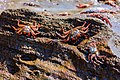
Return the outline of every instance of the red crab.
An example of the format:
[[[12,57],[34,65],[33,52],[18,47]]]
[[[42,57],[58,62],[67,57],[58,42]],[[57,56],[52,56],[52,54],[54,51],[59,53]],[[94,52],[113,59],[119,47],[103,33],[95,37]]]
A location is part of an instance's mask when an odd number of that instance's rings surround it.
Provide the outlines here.
[[[18,24],[18,28],[17,28],[13,26],[11,27],[17,32],[15,33],[22,35],[20,34],[25,34],[26,36],[26,33],[29,37],[31,33],[34,38],[36,37],[34,36],[41,33],[37,30],[42,26],[39,24],[37,25],[36,21],[34,21],[34,25],[27,24],[29,25],[20,24],[20,20],[18,20],[17,26]]]
[[[100,10],[97,12],[102,13],[106,13],[117,14],[117,12],[110,10]]]
[[[75,7],[80,8],[86,8],[91,6],[92,5],[94,4],[92,3],[88,3],[90,4],[80,4]]]
[[[97,64],[100,63],[98,64],[103,64],[103,62],[99,60],[103,60],[107,57],[103,55],[100,55],[99,51],[97,50],[97,46],[95,45],[98,44],[94,42],[94,41],[90,43],[89,46],[89,50],[90,54],[88,56],[88,60],[93,63]]]
[[[85,21],[84,24],[82,26],[78,26],[72,29],[65,32],[63,28],[63,26],[61,30],[64,35],[63,36],[60,34],[56,32],[56,33],[60,38],[65,39],[61,41],[65,42],[72,41],[74,42],[75,41],[82,36],[85,36],[86,37],[85,33],[89,32],[88,31],[88,29],[91,23],[86,26],[88,27],[84,27],[86,23]],[[79,29],[80,29],[80,30],[79,31]]]
[[[114,7],[118,7],[120,6],[116,5],[114,0],[109,0],[104,2],[106,3],[104,4],[107,4]]]
[[[112,25],[107,17],[105,17],[101,14],[97,14],[93,13],[93,14],[86,15],[89,17],[95,17],[101,19],[101,20],[106,22],[106,24],[107,24],[111,25],[109,26],[112,27]]]

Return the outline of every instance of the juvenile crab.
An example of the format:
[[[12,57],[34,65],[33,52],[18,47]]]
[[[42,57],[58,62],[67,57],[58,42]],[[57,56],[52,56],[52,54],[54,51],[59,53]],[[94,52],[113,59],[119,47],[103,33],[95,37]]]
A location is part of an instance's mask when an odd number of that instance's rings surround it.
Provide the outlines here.
[[[91,23],[88,24],[87,27],[84,27],[86,23],[85,21],[84,24],[82,26],[78,26],[72,29],[65,32],[63,28],[63,26],[61,30],[64,35],[63,37],[61,34],[60,34],[56,32],[56,33],[60,38],[65,39],[61,41],[66,42],[71,41],[75,42],[76,40],[82,36],[88,37],[84,34],[88,32],[88,29]],[[79,31],[79,29],[80,29],[80,30]]]
[[[112,25],[107,17],[105,17],[101,14],[97,14],[96,12],[96,14],[94,13],[92,14],[86,15],[89,17],[95,17],[101,19],[101,20],[107,22],[105,23],[110,25],[111,28],[112,26]]]
[[[21,35],[22,34],[26,35],[26,33],[29,37],[31,33],[34,38],[36,37],[34,36],[40,34],[41,33],[37,30],[42,26],[39,24],[37,25],[36,21],[32,21],[34,22],[34,25],[27,24],[29,25],[20,24],[20,20],[18,20],[17,26],[18,24],[18,28],[17,28],[13,26],[12,27],[16,32],[16,33]]]
[[[94,41],[90,43],[89,46],[89,50],[90,54],[88,56],[88,60],[93,63],[96,64],[103,64],[103,62],[101,62],[107,57],[103,55],[100,55],[100,54],[98,50],[96,44],[98,44],[94,42]],[[103,60],[101,61],[99,60]]]

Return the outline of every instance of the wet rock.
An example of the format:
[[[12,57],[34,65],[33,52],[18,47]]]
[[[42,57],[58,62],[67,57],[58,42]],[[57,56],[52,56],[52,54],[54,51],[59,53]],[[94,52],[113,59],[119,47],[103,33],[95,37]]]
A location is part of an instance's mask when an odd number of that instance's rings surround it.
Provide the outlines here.
[[[1,65],[4,65],[4,67],[1,66],[0,68],[3,68],[3,70],[8,72],[10,75],[15,76],[17,80],[24,79],[32,79],[36,80],[41,79],[48,79],[57,80],[55,79],[62,80],[79,80],[84,79],[82,80],[93,79],[98,79],[102,80],[106,79],[111,80],[119,80],[120,76],[120,59],[114,55],[113,54],[108,45],[107,42],[110,38],[112,33],[106,25],[102,22],[97,19],[87,18],[71,18],[63,19],[51,18],[43,16],[42,15],[35,12],[30,12],[32,11],[24,9],[20,9],[14,10],[9,9],[0,14],[0,24],[1,22],[0,29],[0,46],[0,54],[1,52],[0,59]],[[87,26],[90,22],[91,24],[88,33],[85,34],[88,35],[88,38],[82,37],[74,43],[70,42],[66,43],[58,41],[60,40],[58,36],[56,35],[56,31],[62,34],[61,31],[61,27],[63,27],[66,31],[71,29],[74,27],[81,26],[84,22],[85,21],[87,22]],[[41,24],[41,28],[39,29],[40,33],[40,34],[36,36],[36,38],[29,37],[25,35],[19,35],[15,33],[11,26],[15,26],[17,29],[17,20],[20,19],[22,24],[28,23],[32,23],[32,20],[34,20]],[[104,55],[107,57],[104,62],[104,64],[100,64],[95,67],[87,59],[87,52],[86,48],[89,42],[94,41],[92,40],[102,42],[98,45],[97,46],[100,53],[100,54]],[[72,25],[74,26],[69,26]]]

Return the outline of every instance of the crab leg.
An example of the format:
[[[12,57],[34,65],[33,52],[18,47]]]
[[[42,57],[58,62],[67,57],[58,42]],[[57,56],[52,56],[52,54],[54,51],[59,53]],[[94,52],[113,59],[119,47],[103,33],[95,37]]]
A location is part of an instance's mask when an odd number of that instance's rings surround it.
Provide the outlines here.
[[[42,26],[38,23],[37,27],[40,28]]]
[[[100,58],[103,62],[104,60],[103,59],[107,58],[104,56],[100,56],[97,58]]]
[[[56,32],[56,33],[59,37],[63,39],[67,37],[69,34],[67,34],[64,36],[63,36]]]
[[[37,24],[35,20],[33,20],[35,28],[37,25]]]
[[[65,41],[64,39],[64,42],[68,42],[70,38],[68,35],[68,37]]]
[[[84,27],[86,23],[85,21],[84,24],[80,27]]]
[[[70,30],[66,32],[63,31],[63,32],[65,35],[70,33]]]
[[[19,30],[13,26],[12,27],[15,31]]]
[[[84,33],[88,32],[88,29],[91,23],[90,23],[86,26],[88,27],[83,27],[81,31],[80,29],[80,32]],[[87,31],[84,31],[85,30]]]
[[[23,30],[22,29],[18,29],[13,26],[11,27],[16,31],[17,31],[18,34],[21,34],[19,33]]]
[[[35,32],[35,35],[41,34],[40,33],[38,30],[36,34]]]
[[[34,38],[36,37],[34,36],[40,34],[39,30],[36,34],[31,28],[31,33]]]
[[[86,38],[90,37],[86,34],[84,33],[80,35],[83,36]]]
[[[17,25],[20,27],[24,27],[26,25],[20,24],[20,20],[19,19]]]
[[[112,26],[112,24],[110,22],[107,18],[102,18],[102,22],[103,21],[105,20],[107,25],[108,24],[109,24],[111,28]]]
[[[42,26],[40,24],[36,25],[36,21],[34,26],[30,26],[33,31],[37,31],[38,33],[39,35],[39,33],[38,29]]]
[[[35,38],[35,34],[33,30],[31,28],[31,33],[34,38]]]
[[[88,24],[88,26],[86,28],[83,28],[84,30],[79,30],[81,33],[87,33],[88,32],[88,28],[90,26],[91,23]],[[84,30],[85,30],[85,31]]]
[[[82,33],[87,33],[88,32],[88,28],[86,31],[78,30]]]
[[[37,31],[40,26],[41,28],[41,26],[38,22],[38,26],[35,20],[33,20],[34,24],[35,25],[31,27],[34,28],[36,28],[37,26]]]
[[[96,55],[97,54],[93,54],[93,56],[92,54],[90,59],[92,63],[94,63],[93,59]]]
[[[103,64],[102,62],[97,59],[97,57],[95,57],[95,61],[98,63]]]
[[[17,33],[20,34],[20,32],[24,29],[22,28],[18,30]]]
[[[67,34],[69,34],[71,30],[69,30],[65,32],[63,28],[63,26],[61,30],[62,32],[62,33],[66,35]]]
[[[76,29],[79,29],[85,26],[86,22],[83,22],[85,23],[81,26],[76,27]]]
[[[91,55],[93,54],[89,54],[88,56],[88,60],[91,61]]]
[[[39,26],[37,25],[36,21],[33,20],[34,24],[34,25],[30,27],[32,28],[38,28],[40,25],[39,23]]]
[[[88,27],[84,27],[83,30],[84,30],[88,29],[91,24],[90,22],[87,26]]]
[[[98,60],[97,60],[97,58],[96,58],[96,54],[91,55],[91,61],[93,64],[100,65],[97,63]],[[93,58],[95,59],[95,61],[93,61]],[[97,61],[96,61],[97,60]]]

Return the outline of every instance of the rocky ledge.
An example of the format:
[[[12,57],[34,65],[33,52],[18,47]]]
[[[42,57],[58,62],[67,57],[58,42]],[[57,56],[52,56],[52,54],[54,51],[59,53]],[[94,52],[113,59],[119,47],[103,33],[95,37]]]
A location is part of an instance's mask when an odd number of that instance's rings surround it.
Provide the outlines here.
[[[0,16],[0,79],[15,80],[68,80],[89,80],[87,79],[94,80],[119,80],[120,78],[120,58],[119,58],[114,55],[113,54],[108,45],[108,41],[113,34],[113,32],[109,29],[107,25],[102,22],[101,20],[93,18],[66,18],[68,19],[53,18],[47,17],[35,12],[33,12],[27,9],[17,9],[15,10],[9,9],[4,11],[3,11]],[[60,33],[61,33],[61,28],[62,26],[65,30],[69,30],[74,27],[81,26],[86,20],[87,24],[91,23],[88,33],[85,34],[88,35],[88,38],[82,37],[78,40],[75,43],[70,41],[66,43],[60,41],[61,39],[56,35],[56,31]],[[40,34],[36,36],[36,38],[25,36],[27,35],[20,35],[16,34],[16,33],[12,27],[13,26],[18,27],[17,24],[17,20],[21,20],[22,24],[26,23],[30,23],[34,20],[41,25],[40,29],[39,30]],[[96,41],[102,43],[98,45],[97,45],[99,52],[106,57],[103,63],[104,64],[99,64],[97,65],[89,62],[87,57],[88,55],[88,51],[86,50],[86,46],[92,41]],[[74,26],[69,26],[72,25]]]

